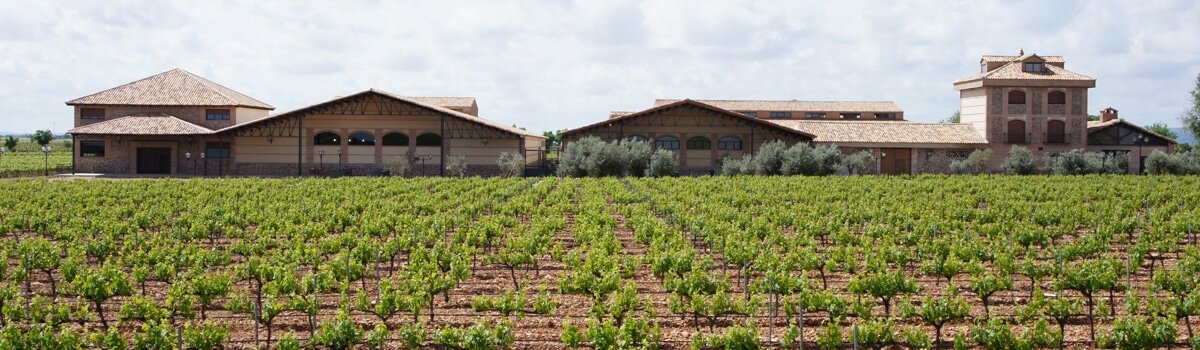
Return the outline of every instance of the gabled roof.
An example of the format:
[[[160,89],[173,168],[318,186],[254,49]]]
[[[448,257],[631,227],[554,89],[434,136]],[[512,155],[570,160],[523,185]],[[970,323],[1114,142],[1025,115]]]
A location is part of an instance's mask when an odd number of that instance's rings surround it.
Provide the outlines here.
[[[1022,63],[1026,59],[1039,56],[1030,54],[1022,56],[992,56],[995,57],[1009,57],[1013,58],[1003,65],[987,72],[977,74],[955,81],[954,84],[983,80],[1039,80],[1050,81],[1054,80],[1063,81],[1078,81],[1085,82],[1089,81],[1094,84],[1095,79],[1088,76],[1070,71],[1054,65],[1044,65],[1045,72],[1037,73],[1025,72]],[[985,63],[987,58],[990,56],[985,56]],[[1049,57],[1058,57],[1056,56],[1046,56]],[[1051,62],[1049,59],[1045,62]]]
[[[921,123],[902,121],[876,121],[872,122],[850,121],[786,120],[768,120],[769,122],[815,135],[814,142],[840,144],[941,144],[964,145],[986,145],[987,141],[975,129],[971,124],[949,123]]]
[[[1161,138],[1169,143],[1175,144],[1179,143],[1176,140],[1157,133],[1153,131],[1119,118],[1114,119],[1106,122],[1102,121],[1087,121],[1087,131],[1089,134],[1118,125],[1123,125],[1155,137]]]
[[[813,138],[813,135],[805,132],[780,126],[755,118],[747,116],[741,113],[735,112],[690,99],[685,99],[674,102],[660,105],[644,110],[615,117],[611,117],[605,120],[577,128],[562,132],[563,136],[579,133],[593,128],[610,125],[611,123],[645,116],[657,112],[687,106],[692,106],[711,111],[734,118],[746,121],[788,133],[795,134],[808,138]]]
[[[981,62],[1008,62],[1021,59],[1022,57],[1035,56],[1035,54],[1027,54],[1025,55],[986,55],[982,56]],[[1064,59],[1060,56],[1038,56],[1047,63],[1065,63]]]
[[[901,113],[902,109],[892,101],[810,101],[788,100],[696,100],[702,103],[733,111],[798,111],[821,112],[867,112],[874,113],[878,112]],[[659,106],[680,101],[679,99],[655,99],[655,106]]]
[[[476,104],[476,99],[473,97],[427,97],[405,96],[406,98],[426,104],[450,108],[463,108],[470,107]]]
[[[67,105],[133,105],[156,106],[234,106],[273,110],[273,106],[181,69],[176,68],[162,73],[66,102]]]
[[[541,135],[494,121],[449,109],[444,107],[427,103],[408,97],[398,95],[375,89],[371,89],[357,93],[343,96],[281,113],[274,114],[270,116],[249,122],[231,126],[215,131],[216,133],[220,133],[262,123],[270,120],[307,113],[317,108],[337,103],[363,95],[373,94],[397,100],[419,106],[433,111],[491,127],[507,132],[522,136],[540,138],[546,138]]]
[[[212,130],[190,123],[170,115],[162,113],[142,113],[118,118],[74,128],[67,132],[73,135],[198,135],[211,134]]]

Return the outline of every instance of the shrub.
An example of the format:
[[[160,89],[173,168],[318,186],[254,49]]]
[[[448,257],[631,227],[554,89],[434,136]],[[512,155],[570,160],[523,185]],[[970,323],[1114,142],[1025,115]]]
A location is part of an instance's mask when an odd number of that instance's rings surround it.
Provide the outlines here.
[[[992,149],[978,149],[971,152],[965,160],[956,160],[951,162],[949,166],[950,173],[957,174],[979,174],[985,172],[993,154]]]
[[[877,172],[876,165],[876,160],[871,151],[867,150],[864,150],[859,152],[849,155],[843,157],[842,164],[847,170],[848,174],[854,175],[873,174]]]
[[[412,157],[411,153],[403,156],[397,156],[387,161],[386,166],[387,171],[392,176],[405,177],[409,177],[413,174],[412,163]]]
[[[650,158],[649,165],[646,170],[645,175],[651,177],[659,177],[675,175],[678,164],[678,159],[674,151],[660,149],[654,152]]]
[[[1008,155],[1003,164],[1004,171],[1009,174],[1026,175],[1034,174],[1038,171],[1033,153],[1024,147],[1014,145],[1010,150]]]
[[[1128,163],[1128,155],[1108,156],[1098,152],[1086,152],[1076,149],[1059,154],[1051,158],[1048,165],[1052,173],[1060,175],[1077,175],[1111,173],[1123,173]]]
[[[317,332],[313,341],[316,344],[335,350],[342,350],[351,348],[362,341],[364,333],[351,319],[343,312],[331,323],[322,324]]]
[[[568,144],[559,160],[558,174],[562,176],[579,177],[628,176],[639,176],[645,174],[649,166],[651,155],[651,149],[648,142],[628,140],[616,142],[606,142],[596,137],[589,136]]]
[[[448,176],[457,177],[466,177],[468,168],[468,162],[466,156],[453,156],[447,158],[446,171]]]
[[[775,140],[764,144],[754,156],[751,162],[753,171],[757,175],[782,175],[782,168],[787,147],[783,141]]]
[[[745,175],[749,175],[753,174],[753,161],[752,157],[745,156],[739,159],[734,159],[727,156],[722,160],[721,167],[721,173],[728,176]]]
[[[1156,150],[1147,157],[1146,162],[1146,171],[1151,174],[1161,175],[1162,174],[1175,174],[1179,175],[1188,174],[1200,174],[1200,150],[1192,150],[1188,152],[1181,153],[1169,154]]]
[[[220,349],[224,348],[224,343],[228,341],[230,336],[230,331],[228,326],[220,325],[215,325],[209,322],[199,325],[188,325],[183,332],[184,340],[186,348],[190,349],[205,350]]]
[[[525,158],[515,153],[503,152],[497,160],[497,164],[500,170],[502,176],[511,177],[519,177],[524,175],[525,165]]]
[[[780,173],[784,175],[811,175],[822,176],[836,173],[841,166],[841,155],[836,146],[824,145],[813,147],[805,143],[797,143],[784,151],[780,168]]]

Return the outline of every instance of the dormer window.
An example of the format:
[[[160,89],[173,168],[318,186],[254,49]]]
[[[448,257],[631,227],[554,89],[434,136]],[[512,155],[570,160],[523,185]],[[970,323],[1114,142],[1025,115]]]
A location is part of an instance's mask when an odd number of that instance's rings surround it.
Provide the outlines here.
[[[897,117],[896,113],[876,113],[876,118],[879,119],[896,119]]]
[[[791,112],[773,111],[771,112],[770,113],[770,118],[777,119],[782,119],[791,118]]]
[[[1040,62],[1025,62],[1024,65],[1024,72],[1033,73],[1041,73],[1045,72],[1045,68],[1044,63]]]
[[[808,119],[824,119],[826,116],[826,114],[822,112],[808,112],[803,116]]]
[[[841,113],[840,116],[841,119],[858,119],[862,116],[861,115],[860,113]]]

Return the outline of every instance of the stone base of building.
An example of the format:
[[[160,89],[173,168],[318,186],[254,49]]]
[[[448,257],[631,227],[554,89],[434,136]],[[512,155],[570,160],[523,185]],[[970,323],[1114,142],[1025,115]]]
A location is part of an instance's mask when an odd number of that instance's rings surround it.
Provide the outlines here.
[[[354,164],[338,165],[334,164],[322,167],[305,165],[302,169],[303,176],[390,176],[390,171],[386,165],[378,164]],[[229,175],[242,176],[264,176],[275,177],[296,176],[298,171],[295,163],[237,163],[231,167]],[[502,173],[497,165],[468,165],[466,176],[478,176],[487,177],[498,176]],[[415,164],[412,169],[412,175],[417,177],[442,176],[439,165],[427,165]],[[444,174],[449,177],[449,171]]]

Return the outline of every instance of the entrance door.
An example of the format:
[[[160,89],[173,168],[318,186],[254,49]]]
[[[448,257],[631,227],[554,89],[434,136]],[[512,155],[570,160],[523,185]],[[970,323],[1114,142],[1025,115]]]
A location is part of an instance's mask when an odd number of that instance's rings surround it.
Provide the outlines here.
[[[137,148],[137,174],[171,174],[170,148]]]
[[[880,174],[897,175],[911,174],[911,149],[889,148],[880,149],[883,152],[880,163]]]

